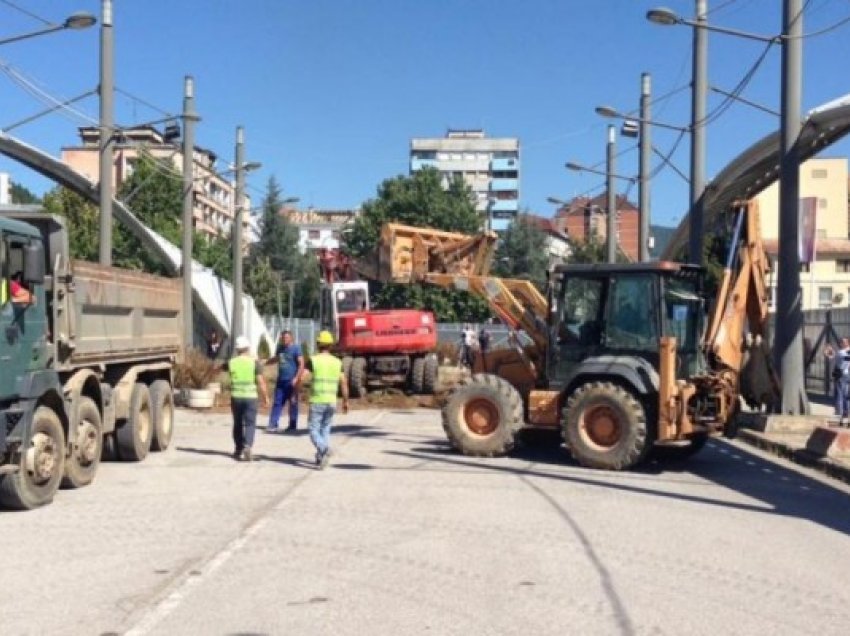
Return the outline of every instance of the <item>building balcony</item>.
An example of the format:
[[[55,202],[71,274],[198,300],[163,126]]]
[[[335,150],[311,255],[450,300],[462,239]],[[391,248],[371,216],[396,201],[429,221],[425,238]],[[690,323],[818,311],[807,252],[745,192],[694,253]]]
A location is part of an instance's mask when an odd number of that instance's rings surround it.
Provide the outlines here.
[[[421,170],[425,168],[436,168],[438,164],[437,159],[423,159],[413,157],[415,158],[411,158],[410,168],[413,172]]]
[[[518,190],[518,179],[514,178],[495,178],[490,181],[490,191],[505,191],[514,192]]]
[[[488,207],[489,213],[495,218],[507,218],[515,216],[517,214],[519,207],[518,200],[514,199],[508,200],[498,200],[492,201]]]
[[[503,171],[518,171],[520,166],[518,157],[510,157],[504,158],[495,158],[490,161],[490,170],[494,172]]]

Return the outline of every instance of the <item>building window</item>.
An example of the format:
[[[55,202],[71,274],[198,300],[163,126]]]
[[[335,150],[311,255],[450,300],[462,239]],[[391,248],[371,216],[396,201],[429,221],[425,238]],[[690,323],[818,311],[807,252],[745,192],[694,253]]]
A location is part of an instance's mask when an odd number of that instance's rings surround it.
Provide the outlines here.
[[[818,287],[818,303],[820,307],[826,307],[831,306],[833,297],[833,291],[832,287]]]
[[[812,169],[811,175],[813,179],[824,179],[828,177],[828,171],[825,169]]]
[[[320,237],[320,231],[318,230],[310,229],[312,230],[308,230],[308,239],[313,240],[318,240]]]
[[[840,259],[836,261],[836,272],[841,273],[850,273],[850,259]]]

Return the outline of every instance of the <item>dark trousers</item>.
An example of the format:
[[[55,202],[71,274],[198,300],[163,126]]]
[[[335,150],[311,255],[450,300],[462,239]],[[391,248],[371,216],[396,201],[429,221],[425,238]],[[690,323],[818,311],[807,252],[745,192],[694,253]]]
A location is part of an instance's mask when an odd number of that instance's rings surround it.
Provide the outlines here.
[[[241,452],[244,448],[253,446],[256,428],[256,424],[258,400],[255,398],[231,398],[231,409],[233,417],[233,438],[236,450]]]

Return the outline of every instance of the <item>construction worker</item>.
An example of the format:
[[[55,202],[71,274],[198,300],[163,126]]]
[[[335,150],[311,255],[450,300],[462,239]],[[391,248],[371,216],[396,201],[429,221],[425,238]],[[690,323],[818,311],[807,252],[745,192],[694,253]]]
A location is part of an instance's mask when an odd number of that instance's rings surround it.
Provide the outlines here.
[[[262,364],[250,355],[250,341],[244,336],[238,336],[235,341],[236,356],[229,361],[229,369],[231,380],[231,409],[233,417],[233,438],[235,447],[233,458],[237,460],[252,461],[252,446],[254,441],[256,426],[258,394],[258,387],[263,399],[264,405],[268,407],[269,399],[265,380],[262,374]]]
[[[285,330],[281,332],[279,343],[275,351],[274,357],[270,359],[278,361],[278,376],[274,392],[274,400],[266,431],[273,434],[279,430],[279,420],[285,403],[289,401],[289,415],[287,432],[295,432],[297,425],[299,392],[301,377],[304,371],[304,359],[301,348],[294,340],[291,331]]]
[[[317,338],[317,346],[319,353],[311,357],[306,367],[311,379],[308,425],[311,440],[316,449],[315,463],[320,470],[326,466],[331,453],[330,442],[330,435],[333,417],[336,409],[338,391],[342,396],[342,412],[347,414],[349,406],[347,381],[342,371],[342,361],[330,353],[330,349],[334,343],[333,335],[327,331],[321,331]]]

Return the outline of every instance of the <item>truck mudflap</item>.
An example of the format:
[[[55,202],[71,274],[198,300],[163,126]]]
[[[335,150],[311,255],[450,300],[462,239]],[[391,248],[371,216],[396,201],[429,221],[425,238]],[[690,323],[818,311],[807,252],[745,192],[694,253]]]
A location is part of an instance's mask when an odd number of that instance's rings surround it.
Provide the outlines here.
[[[0,412],[0,461],[0,474],[4,474],[3,466],[9,459],[9,455],[15,452],[21,445],[25,437],[25,430],[34,410],[35,402],[29,400],[16,403]]]

